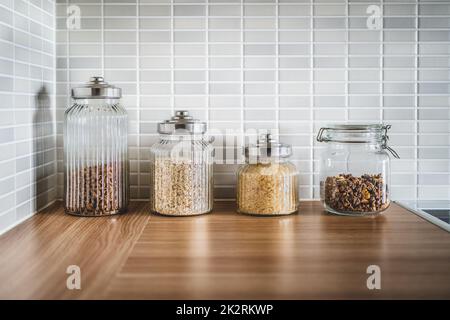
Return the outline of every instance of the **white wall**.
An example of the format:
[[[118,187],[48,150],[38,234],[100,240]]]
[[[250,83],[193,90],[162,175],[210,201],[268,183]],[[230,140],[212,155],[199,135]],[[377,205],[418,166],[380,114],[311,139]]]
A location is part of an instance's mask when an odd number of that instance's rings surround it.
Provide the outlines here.
[[[190,109],[198,118],[208,121],[210,127],[223,129],[274,128],[279,129],[281,141],[294,144],[295,153],[294,160],[301,172],[301,199],[318,198],[316,131],[324,124],[334,122],[385,122],[392,125],[391,142],[402,158],[393,162],[392,194],[395,199],[445,199],[450,197],[449,107],[450,3],[446,1],[389,0],[380,1],[310,0],[223,1],[167,0],[105,0],[101,1],[75,1],[81,10],[81,29],[68,31],[66,27],[67,1],[57,1],[57,103],[59,191],[62,195],[62,129],[63,113],[69,102],[67,98],[70,86],[87,80],[92,75],[103,74],[107,80],[123,88],[125,104],[130,116],[131,192],[134,199],[147,199],[149,191],[149,147],[157,139],[155,123],[170,116],[174,109]],[[218,164],[216,174],[216,198],[234,198],[235,166]],[[377,5],[384,13],[384,30],[368,30],[366,11],[369,5]]]
[[[55,2],[46,0],[38,1],[0,0],[0,234],[51,203],[56,199],[56,157],[54,91],[55,79],[54,56],[55,36],[54,19]]]

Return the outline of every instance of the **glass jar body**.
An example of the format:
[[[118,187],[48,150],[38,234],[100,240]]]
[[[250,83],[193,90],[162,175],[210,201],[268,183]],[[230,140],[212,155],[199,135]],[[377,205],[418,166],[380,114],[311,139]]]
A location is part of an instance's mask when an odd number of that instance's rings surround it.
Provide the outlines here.
[[[295,165],[284,159],[271,159],[254,163],[247,163],[239,167],[237,174],[237,208],[240,213],[256,215],[285,215],[297,212],[298,208],[298,172]]]
[[[156,213],[164,215],[177,216],[185,216],[198,215],[210,212],[213,207],[213,171],[214,149],[210,142],[204,139],[203,135],[195,135],[161,134],[159,141],[152,146],[150,150],[151,164],[151,210]]]
[[[350,143],[328,142],[327,146],[322,154],[320,162],[320,190],[321,200],[326,210],[331,213],[342,215],[376,215],[382,212],[388,208],[390,204],[389,188],[390,178],[390,158],[384,148],[378,143]]]
[[[126,111],[120,104],[118,99],[75,99],[74,104],[65,112],[64,133],[64,161],[65,165],[64,178],[64,188],[65,210],[69,214],[85,216],[96,216],[117,214],[125,211],[128,204],[129,193],[128,178],[128,163],[127,148],[128,120]]]

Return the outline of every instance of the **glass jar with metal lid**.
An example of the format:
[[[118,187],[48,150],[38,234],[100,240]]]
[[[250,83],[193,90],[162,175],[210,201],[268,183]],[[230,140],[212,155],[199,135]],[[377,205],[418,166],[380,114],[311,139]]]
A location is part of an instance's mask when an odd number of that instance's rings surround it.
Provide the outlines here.
[[[84,216],[100,216],[116,214],[125,211],[128,203],[128,179],[127,132],[128,122],[127,113],[120,103],[121,89],[106,83],[102,77],[92,77],[86,85],[78,87],[72,89],[73,104],[65,111],[64,128],[64,189],[65,211],[70,214]]]
[[[298,208],[298,171],[295,165],[287,160],[292,154],[292,149],[290,145],[277,142],[270,134],[260,136],[256,144],[251,144],[245,148],[245,153],[246,163],[238,169],[237,178],[237,204],[238,212],[247,214],[260,215],[284,215],[297,212]]]
[[[207,129],[206,123],[195,119],[186,111],[176,111],[175,116],[158,124],[159,141],[150,148],[151,164],[151,208],[153,212],[164,215],[177,216],[186,216],[203,214],[211,211],[213,206],[213,171],[214,149],[212,145],[212,139],[207,139],[205,134]]]
[[[321,199],[327,211],[335,214],[346,215],[375,215],[387,209],[390,204],[390,157],[386,151],[390,151],[397,159],[399,155],[387,145],[388,137],[387,133],[391,125],[373,124],[351,125],[343,124],[321,128],[317,137],[317,141],[326,143],[327,146],[321,156],[320,165],[320,189]]]

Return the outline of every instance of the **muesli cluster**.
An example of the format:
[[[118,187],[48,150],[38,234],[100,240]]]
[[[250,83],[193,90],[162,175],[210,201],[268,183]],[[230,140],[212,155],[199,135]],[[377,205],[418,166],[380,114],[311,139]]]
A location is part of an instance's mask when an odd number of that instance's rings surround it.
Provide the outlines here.
[[[381,173],[377,174],[365,174],[359,177],[348,174],[340,174],[336,176],[330,176],[325,179],[324,196],[325,204],[330,208],[339,212],[346,213],[373,213],[385,210],[389,205],[388,194],[388,187],[383,179],[383,175]]]

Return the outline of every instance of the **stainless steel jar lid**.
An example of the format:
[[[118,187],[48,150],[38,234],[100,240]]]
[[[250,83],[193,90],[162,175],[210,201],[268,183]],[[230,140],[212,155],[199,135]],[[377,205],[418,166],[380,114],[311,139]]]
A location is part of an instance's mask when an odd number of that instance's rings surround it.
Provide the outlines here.
[[[198,134],[202,134],[206,132],[207,126],[205,122],[202,122],[190,116],[188,111],[182,110],[178,110],[180,111],[176,111],[175,116],[171,117],[171,119],[165,121],[158,124],[158,132],[162,134],[170,134],[174,133],[179,130],[181,133]]]
[[[278,142],[277,140],[273,138],[271,134],[264,134],[259,137],[256,144],[251,144],[245,148],[245,155],[248,159],[249,157],[266,158],[275,157],[278,158],[286,158],[292,155],[292,149],[291,145]]]
[[[121,98],[121,89],[105,82],[103,77],[98,76],[90,77],[90,81],[83,86],[73,88],[71,92],[72,98],[77,99],[91,99],[114,98]]]

